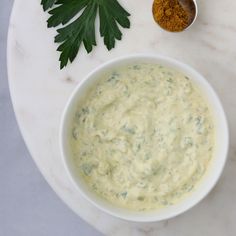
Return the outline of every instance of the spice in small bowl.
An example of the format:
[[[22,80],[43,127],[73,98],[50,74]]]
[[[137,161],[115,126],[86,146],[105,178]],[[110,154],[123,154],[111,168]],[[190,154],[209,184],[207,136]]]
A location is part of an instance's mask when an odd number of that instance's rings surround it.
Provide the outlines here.
[[[180,32],[186,29],[193,23],[196,18],[197,14],[197,7],[195,1],[191,0],[154,0],[152,11],[153,11],[153,16],[156,22],[164,29],[171,32]]]

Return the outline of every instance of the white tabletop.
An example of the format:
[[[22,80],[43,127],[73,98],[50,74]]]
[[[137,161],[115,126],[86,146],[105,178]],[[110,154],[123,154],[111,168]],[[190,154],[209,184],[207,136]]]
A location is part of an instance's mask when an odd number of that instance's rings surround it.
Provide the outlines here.
[[[0,94],[0,184],[0,236],[24,236],[31,235],[36,236],[49,235],[64,236],[67,234],[74,236],[82,235],[101,236],[102,234],[71,211],[55,194],[45,180],[35,165],[34,161],[31,158],[23,141],[16,122],[9,93],[7,78],[6,51],[7,45],[7,34],[10,14],[14,0],[1,0],[0,5]]]
[[[38,0],[16,0],[9,29],[8,55],[9,81],[15,111],[23,136],[35,162],[48,182],[60,197],[80,216],[99,230],[108,235],[165,235],[188,236],[197,235],[232,236],[236,234],[236,227],[234,223],[236,216],[236,207],[235,203],[236,193],[235,179],[236,175],[236,126],[234,122],[236,115],[236,73],[235,68],[236,56],[236,1],[232,0],[219,1],[211,0],[206,1],[202,0],[197,1],[199,6],[199,17],[191,29],[185,32],[173,34],[162,31],[153,21],[151,14],[152,0],[126,0],[121,1],[125,7],[131,14],[131,29],[124,30],[123,41],[117,42],[115,50],[108,52],[103,45],[102,40],[98,40],[98,47],[89,55],[82,49],[74,63],[63,70],[59,71],[58,54],[53,40],[55,29],[47,29],[46,22],[48,15],[43,12]],[[222,177],[212,192],[198,205],[186,213],[173,219],[157,223],[129,223],[110,216],[97,209],[84,199],[76,190],[70,181],[62,164],[58,141],[58,131],[61,113],[68,98],[74,87],[87,73],[100,64],[118,56],[142,52],[149,52],[166,55],[178,59],[191,65],[206,77],[218,93],[225,108],[230,123],[231,139],[230,155]]]

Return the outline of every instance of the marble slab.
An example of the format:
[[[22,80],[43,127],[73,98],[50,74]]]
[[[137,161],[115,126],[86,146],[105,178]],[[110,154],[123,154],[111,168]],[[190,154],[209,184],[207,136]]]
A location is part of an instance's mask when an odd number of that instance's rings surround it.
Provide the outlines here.
[[[120,1],[131,14],[131,29],[123,30],[123,40],[117,43],[115,49],[109,52],[105,48],[101,39],[98,40],[98,47],[88,56],[85,51],[81,50],[75,62],[63,70],[59,70],[58,55],[53,39],[55,35],[55,29],[47,29],[46,22],[48,15],[42,11],[39,0],[15,0],[9,28],[8,47],[8,68],[10,89],[14,108],[21,131],[25,141],[35,162],[47,181],[64,202],[81,217],[106,235],[127,235],[142,236],[163,235],[190,236],[209,235],[220,236],[224,235],[231,236],[236,235],[236,226],[234,222],[236,218],[236,187],[235,183],[236,175],[236,37],[236,0],[230,0],[219,1],[213,0],[198,0],[199,16],[195,24],[187,31],[180,33],[169,33],[160,29],[153,20],[151,13],[152,0],[124,0]],[[180,60],[192,66],[205,76],[218,93],[224,106],[230,123],[231,139],[229,158],[221,179],[212,192],[198,205],[186,213],[171,220],[155,223],[131,223],[110,216],[97,209],[83,198],[76,190],[70,181],[63,166],[59,150],[58,131],[61,114],[67,99],[78,82],[90,71],[100,64],[118,56],[144,52],[149,52],[169,56]]]

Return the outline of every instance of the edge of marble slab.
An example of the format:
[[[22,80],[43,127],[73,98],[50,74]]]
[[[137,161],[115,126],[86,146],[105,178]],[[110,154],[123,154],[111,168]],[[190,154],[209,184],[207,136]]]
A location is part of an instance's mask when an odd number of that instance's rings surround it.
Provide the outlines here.
[[[9,52],[10,50],[10,40],[12,39],[10,26],[15,14],[16,4],[17,0],[14,0],[9,20],[9,23],[7,37],[7,75],[8,79],[10,96],[13,107],[14,112],[18,126],[25,144],[26,144],[27,150],[29,151],[30,155],[34,162],[37,167],[41,173],[42,176],[46,181],[59,198],[77,215],[87,222],[88,223],[93,226],[94,225],[90,222],[82,215],[73,208],[72,203],[70,203],[62,193],[58,190],[57,189],[56,185],[53,184],[53,180],[51,183],[50,178],[49,178],[47,173],[40,167],[32,154],[31,148],[30,148],[25,137],[24,130],[21,125],[19,121],[18,113],[16,111],[16,107],[12,90],[12,80],[8,78],[12,77],[11,76],[10,62],[9,64],[10,58]]]

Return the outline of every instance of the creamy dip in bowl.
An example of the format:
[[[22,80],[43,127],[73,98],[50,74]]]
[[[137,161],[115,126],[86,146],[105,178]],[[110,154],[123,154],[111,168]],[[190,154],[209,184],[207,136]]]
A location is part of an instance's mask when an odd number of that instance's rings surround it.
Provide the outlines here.
[[[140,221],[154,221],[166,219],[182,213],[200,201],[213,187],[220,175],[227,157],[228,145],[228,130],[225,115],[221,105],[214,91],[202,76],[192,69],[184,64],[168,58],[148,55],[138,55],[117,59],[105,64],[91,73],[76,88],[67,105],[63,116],[61,130],[61,145],[65,165],[72,180],[84,196],[101,209],[111,214],[127,220]]]

